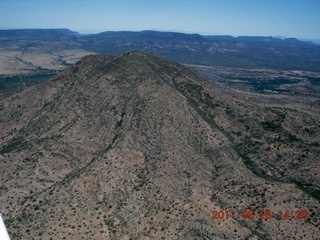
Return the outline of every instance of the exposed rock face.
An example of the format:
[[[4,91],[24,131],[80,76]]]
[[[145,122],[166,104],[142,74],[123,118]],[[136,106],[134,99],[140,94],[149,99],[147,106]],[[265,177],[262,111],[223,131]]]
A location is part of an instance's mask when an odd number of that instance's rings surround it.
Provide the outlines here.
[[[281,239],[300,236],[304,239],[311,239],[317,234],[319,225],[317,192],[304,188],[305,192],[297,188],[293,181],[294,167],[286,173],[278,174],[276,167],[259,162],[274,150],[261,152],[261,156],[249,155],[250,145],[242,141],[241,136],[264,144],[273,144],[264,140],[273,134],[287,136],[285,131],[273,132],[275,126],[267,119],[273,117],[277,120],[277,114],[271,116],[271,110],[267,110],[252,102],[247,103],[230,95],[226,95],[222,89],[215,88],[207,81],[181,65],[166,61],[156,56],[140,52],[131,52],[121,55],[101,55],[87,56],[60,75],[40,85],[28,89],[0,102],[1,122],[0,174],[1,184],[0,206],[12,239],[245,239]],[[271,219],[242,219],[242,210],[253,210],[258,218],[262,210],[270,210],[275,213]],[[296,215],[295,210],[308,209],[309,219],[280,219],[278,212],[289,210],[292,217]],[[315,187],[319,182],[319,175],[301,177],[304,181]],[[229,218],[212,219],[214,210],[229,211]],[[308,152],[317,155],[316,144]],[[315,160],[309,160],[305,160],[317,167]],[[230,215],[232,210],[236,211],[234,218]],[[320,129],[317,121],[314,128]],[[255,112],[245,117],[251,111]]]

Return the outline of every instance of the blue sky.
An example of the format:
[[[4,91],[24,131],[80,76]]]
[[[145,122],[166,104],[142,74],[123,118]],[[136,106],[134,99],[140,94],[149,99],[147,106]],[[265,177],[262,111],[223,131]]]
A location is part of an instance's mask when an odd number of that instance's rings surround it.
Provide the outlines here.
[[[320,39],[320,0],[90,0],[0,0],[0,28],[4,29],[13,28],[65,28],[84,33],[107,31],[130,30],[134,31],[147,30],[179,31],[181,32],[220,35],[230,35],[237,36],[241,35],[254,36],[280,36],[313,39]]]

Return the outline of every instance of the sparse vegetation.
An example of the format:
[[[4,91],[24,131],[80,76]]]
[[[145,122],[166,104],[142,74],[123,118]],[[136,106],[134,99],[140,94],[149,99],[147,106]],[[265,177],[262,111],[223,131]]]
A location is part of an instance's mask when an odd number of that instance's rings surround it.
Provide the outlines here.
[[[305,105],[300,102],[296,104],[291,96],[282,96],[280,100],[273,100],[274,96],[238,92],[210,83],[179,64],[166,61],[153,55],[136,51],[114,56],[98,55],[86,57],[54,80],[3,100],[0,118],[2,125],[1,131],[0,178],[0,203],[9,232],[13,239],[201,239],[245,239],[254,238],[261,239],[292,238],[311,239],[318,233],[320,221],[315,215],[319,204],[317,163],[319,135],[310,135],[310,131],[319,131],[318,109],[310,99]],[[278,211],[308,209],[310,217],[308,221],[282,220]],[[261,210],[273,211],[275,217],[271,219],[241,219],[242,210],[252,210],[258,216]],[[212,219],[212,210],[234,211],[238,218]]]

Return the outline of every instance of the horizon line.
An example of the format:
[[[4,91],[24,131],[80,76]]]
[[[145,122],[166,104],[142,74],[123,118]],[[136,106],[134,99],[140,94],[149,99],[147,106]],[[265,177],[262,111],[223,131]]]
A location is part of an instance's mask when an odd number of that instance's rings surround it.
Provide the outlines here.
[[[276,35],[238,35],[226,34],[210,33],[200,32],[188,31],[169,29],[155,29],[133,30],[100,30],[80,29],[74,30],[67,27],[60,27],[38,28],[18,28],[0,27],[0,31],[5,30],[68,30],[83,35],[98,34],[106,32],[143,32],[147,31],[162,32],[174,33],[189,34],[196,34],[202,36],[227,36],[235,38],[240,37],[271,37],[281,39],[291,39],[293,38],[302,41],[320,41],[320,37],[319,39],[309,38],[305,38],[291,37]]]

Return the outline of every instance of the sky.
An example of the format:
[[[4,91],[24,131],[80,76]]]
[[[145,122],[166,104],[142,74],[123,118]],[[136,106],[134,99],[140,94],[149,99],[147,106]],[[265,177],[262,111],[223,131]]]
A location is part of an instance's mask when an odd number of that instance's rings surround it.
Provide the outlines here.
[[[307,39],[320,39],[320,0],[0,0],[0,29],[51,28],[65,28],[82,33],[94,33],[106,31],[118,31],[125,30],[134,31],[149,30],[172,31],[210,35],[255,36],[274,36],[293,37]]]

